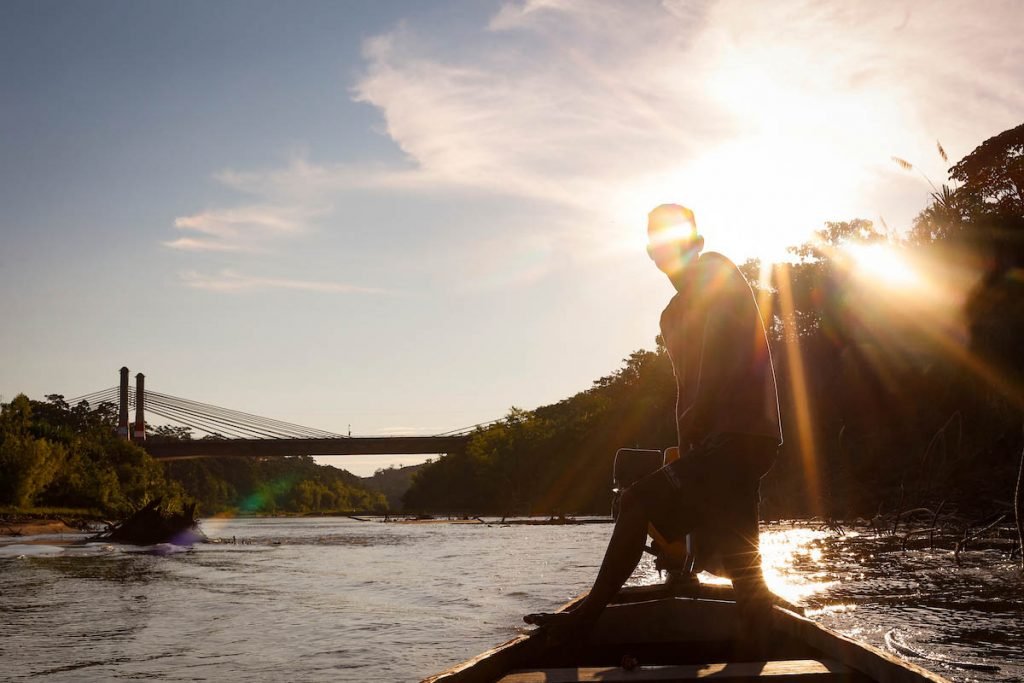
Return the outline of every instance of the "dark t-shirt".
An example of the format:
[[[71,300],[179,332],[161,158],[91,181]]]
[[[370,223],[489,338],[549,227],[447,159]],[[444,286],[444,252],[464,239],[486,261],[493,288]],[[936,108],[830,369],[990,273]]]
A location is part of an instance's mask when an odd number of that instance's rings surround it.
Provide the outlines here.
[[[761,318],[751,290],[742,274],[730,260],[718,253],[710,252],[701,255],[690,268],[685,286],[672,298],[661,317],[661,331],[675,372],[677,387],[677,424],[680,446],[683,451],[713,434],[728,433],[767,436],[782,440],[777,390],[770,352]]]

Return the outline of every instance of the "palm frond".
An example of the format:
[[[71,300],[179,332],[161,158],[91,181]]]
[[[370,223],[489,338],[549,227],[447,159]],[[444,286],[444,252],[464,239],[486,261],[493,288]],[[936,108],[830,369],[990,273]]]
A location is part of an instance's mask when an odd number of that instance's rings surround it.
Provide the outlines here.
[[[885,220],[883,216],[879,215],[879,219],[884,229],[886,237],[891,241],[895,233],[889,226]]]
[[[908,171],[913,170],[913,165],[909,162],[897,156],[892,156],[892,160],[903,169]]]

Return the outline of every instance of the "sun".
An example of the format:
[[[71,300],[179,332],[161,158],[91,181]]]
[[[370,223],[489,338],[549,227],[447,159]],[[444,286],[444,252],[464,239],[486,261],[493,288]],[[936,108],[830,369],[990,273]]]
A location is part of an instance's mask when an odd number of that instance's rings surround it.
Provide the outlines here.
[[[751,258],[772,262],[789,260],[787,248],[806,242],[822,223],[843,210],[844,198],[839,194],[852,182],[842,167],[827,175],[821,171],[832,151],[811,141],[803,145],[758,135],[722,144],[695,160],[658,176],[643,178],[621,196],[616,212],[622,221],[629,214],[637,227],[637,239],[643,239],[646,213],[661,203],[679,203],[693,210],[698,231],[705,237],[707,250],[721,252],[738,263]]]
[[[828,221],[873,216],[879,209],[874,200],[879,160],[889,160],[889,151],[905,140],[904,113],[898,102],[883,92],[867,92],[834,73],[834,64],[826,59],[809,59],[805,50],[772,42],[756,48],[727,46],[707,56],[708,75],[701,104],[719,120],[716,139],[694,138],[692,156],[674,160],[654,159],[648,172],[622,181],[610,194],[618,194],[615,221],[642,226],[645,213],[661,203],[680,203],[694,210],[698,229],[705,238],[707,250],[721,252],[738,263],[751,257],[776,263],[793,260],[787,249],[807,242]]]

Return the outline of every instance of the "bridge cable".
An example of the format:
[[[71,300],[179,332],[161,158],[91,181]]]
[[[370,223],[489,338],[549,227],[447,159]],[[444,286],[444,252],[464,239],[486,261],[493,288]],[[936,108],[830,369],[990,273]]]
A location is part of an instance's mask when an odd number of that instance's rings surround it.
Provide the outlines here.
[[[286,432],[277,428],[271,423],[267,424],[255,423],[251,420],[241,421],[235,420],[227,410],[219,413],[205,412],[194,410],[188,405],[183,405],[179,402],[172,402],[148,396],[147,401],[154,405],[167,409],[173,409],[185,414],[206,420],[207,424],[212,423],[226,426],[233,429],[237,432],[242,432],[270,438],[297,438],[293,432]]]
[[[193,410],[189,407],[163,401],[154,397],[147,397],[147,407],[159,414],[159,409],[172,410],[178,415],[187,415],[198,420],[203,420],[204,424],[211,424],[230,429],[237,432],[271,438],[279,438],[282,434],[255,429],[248,425],[238,424],[230,420],[217,415],[213,415]]]
[[[198,430],[212,436],[218,436],[226,438],[252,439],[253,434],[237,431],[228,426],[208,422],[200,418],[180,413],[176,410],[159,407],[152,410],[153,414],[170,419],[192,429]]]
[[[92,404],[96,403],[101,398],[106,399],[110,397],[117,399],[119,390],[119,387],[116,386],[67,399],[64,399],[67,404],[72,407],[84,400]],[[105,400],[99,402],[110,402]]]
[[[227,409],[212,405],[159,393],[146,391],[147,396],[155,396],[167,403],[171,403],[183,408],[189,408],[203,414],[212,416],[216,415],[240,425],[248,425],[273,431],[280,434],[285,434],[292,437],[311,438],[339,438],[340,435],[322,430],[302,426],[270,418],[265,418],[240,411]]]
[[[204,416],[211,420],[232,425],[244,430],[258,433],[275,438],[308,438],[314,436],[308,432],[293,430],[285,430],[281,428],[274,422],[264,422],[247,419],[240,419],[228,411],[210,411],[198,410],[192,405],[185,403],[160,400],[160,405],[170,406],[190,413]],[[149,399],[155,401],[160,399]]]
[[[198,412],[185,407],[173,405],[147,395],[146,399],[147,409],[157,414],[161,414],[161,410],[172,412],[179,417],[183,415],[198,423],[206,425],[212,425],[219,431],[229,431],[244,438],[250,438],[254,435],[266,438],[279,438],[286,435],[278,433],[265,431],[244,425],[240,425],[223,418]],[[208,428],[203,430],[209,432]]]
[[[506,418],[503,417],[469,426],[444,432],[436,435],[437,436],[460,436],[472,434],[474,431],[498,424],[504,422]]]

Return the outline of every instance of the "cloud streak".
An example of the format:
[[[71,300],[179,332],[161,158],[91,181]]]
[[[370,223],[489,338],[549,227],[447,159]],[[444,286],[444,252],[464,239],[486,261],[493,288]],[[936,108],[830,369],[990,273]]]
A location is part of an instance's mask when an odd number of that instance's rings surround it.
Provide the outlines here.
[[[177,239],[163,242],[163,246],[182,251],[235,252],[247,252],[264,251],[275,241],[302,234],[307,230],[306,221],[317,212],[310,208],[299,206],[278,206],[266,204],[256,204],[247,206],[210,210],[176,218],[173,225],[180,231],[193,234]]]
[[[680,71],[665,54],[689,59],[692,48],[692,25],[681,31],[659,11],[634,11],[634,5],[561,2],[506,6],[479,35],[464,37],[469,49],[455,61],[434,53],[421,37],[405,28],[367,42],[364,52],[369,66],[354,88],[354,98],[379,108],[384,118],[386,132],[415,164],[405,175],[406,181],[474,188],[547,200],[574,206],[589,206],[606,195],[608,184],[621,182],[623,168],[639,167],[644,174],[693,153],[695,139],[716,140],[731,135],[731,127],[703,97],[697,72]],[[699,107],[713,115],[686,116]]]
[[[354,294],[380,294],[383,290],[337,282],[265,277],[246,275],[229,269],[225,269],[213,275],[190,271],[180,272],[180,280],[185,286],[195,289],[225,293],[246,293],[271,290],[282,290],[325,293]]]
[[[254,250],[243,245],[221,240],[190,237],[183,237],[178,239],[162,242],[164,246],[180,251],[199,252],[247,252]]]

